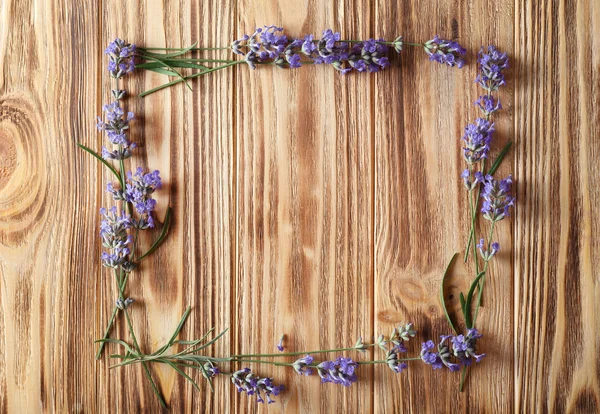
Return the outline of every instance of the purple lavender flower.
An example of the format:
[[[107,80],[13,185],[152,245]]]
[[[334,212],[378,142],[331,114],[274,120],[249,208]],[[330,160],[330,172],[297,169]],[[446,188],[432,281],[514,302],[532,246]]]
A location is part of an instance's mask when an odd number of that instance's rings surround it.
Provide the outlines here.
[[[466,55],[466,49],[456,42],[448,40],[441,39],[436,35],[435,37],[424,44],[424,50],[428,55],[430,61],[435,61],[442,64],[445,64],[451,67],[456,66],[460,69],[464,66],[465,62],[461,56]]]
[[[249,396],[256,395],[256,401],[262,403],[265,401],[262,397],[263,392],[269,404],[276,402],[271,399],[271,395],[276,396],[285,388],[282,385],[274,387],[272,378],[261,378],[253,373],[249,368],[244,368],[244,369],[234,372],[231,377],[231,381],[236,387],[238,392],[244,392]]]
[[[438,355],[441,361],[450,371],[454,372],[460,370],[460,364],[454,363],[451,360],[451,354],[449,349],[446,344],[447,340],[453,337],[450,335],[443,335],[439,344],[438,345]]]
[[[496,101],[492,95],[483,95],[478,98],[475,103],[483,112],[485,116],[489,116],[493,113],[497,111],[503,109],[499,99]]]
[[[490,174],[484,177],[480,174],[479,177],[483,184],[482,198],[484,199],[481,210],[485,218],[493,222],[500,221],[509,215],[509,208],[514,205],[515,199],[511,194],[511,185],[513,181],[510,175],[505,179],[499,181],[495,180]]]
[[[306,55],[307,56],[311,56],[316,49],[316,46],[314,42],[314,36],[311,34],[307,34],[309,35],[306,35],[302,44],[301,49],[302,53]]]
[[[354,370],[359,365],[350,358],[340,357],[333,361],[325,361],[317,365],[317,371],[320,377],[322,383],[329,383],[340,384],[347,387],[358,380]]]
[[[160,172],[157,170],[151,173],[144,174],[142,168],[138,167],[133,175],[130,171],[127,175],[128,180],[124,194],[125,201],[132,203],[140,215],[141,214],[145,214],[150,215],[154,209],[157,201],[150,197],[157,188],[158,190],[161,186]]]
[[[461,172],[460,176],[463,180],[464,184],[468,191],[470,191],[474,189],[480,181],[478,180],[483,178],[482,177],[481,173],[477,172],[476,171],[473,177],[473,172],[471,169],[467,168]]]
[[[279,341],[276,346],[279,351],[282,352],[284,351],[283,340],[285,335],[282,335]]]
[[[500,246],[498,242],[493,242],[490,247],[491,247],[489,251],[485,248],[485,244],[483,239],[482,237],[477,245],[478,250],[479,248],[480,254],[481,256],[484,261],[489,261],[499,250]]]
[[[109,141],[114,145],[119,147],[115,150],[111,151],[102,146],[102,155],[104,159],[122,160],[128,158],[132,155],[132,151],[136,148],[136,144],[130,142],[125,133],[129,128],[129,124],[134,118],[133,112],[128,112],[126,117],[123,109],[120,105],[118,101],[102,106],[105,113],[106,121],[103,121],[101,117],[98,117],[97,130],[106,132]]]
[[[111,42],[110,42],[104,53],[109,56],[108,70],[111,76],[115,78],[119,78],[133,71],[135,67],[134,58],[136,51],[136,46],[128,43],[118,38]]]
[[[453,354],[460,360],[463,365],[467,366],[471,365],[472,358],[474,358],[476,362],[480,362],[485,355],[486,354],[476,354],[476,341],[483,336],[477,330],[473,328],[468,330],[466,335],[459,335],[452,338]]]
[[[313,356],[307,355],[304,357],[300,358],[294,362],[292,366],[297,373],[301,375],[307,376],[311,375],[313,371],[310,367],[314,360]]]
[[[462,138],[465,144],[463,148],[463,155],[468,164],[474,164],[485,158],[487,158],[494,129],[494,124],[483,118],[478,118],[474,124],[469,124],[465,129],[465,134]]]
[[[209,361],[203,365],[202,375],[206,378],[209,379],[213,378],[220,373],[220,371],[218,367],[211,362]]]
[[[400,373],[407,368],[407,364],[401,361],[399,361],[398,354],[399,351],[395,348],[388,350],[386,357],[386,361],[389,368],[396,373]]]
[[[131,226],[131,217],[123,211],[118,215],[116,206],[112,206],[110,210],[104,208],[100,209],[100,213],[103,217],[100,224],[100,234],[103,246],[110,249],[123,249],[132,241],[127,231]]]
[[[487,54],[482,47],[478,54],[479,74],[476,79],[476,82],[480,84],[484,89],[490,92],[498,90],[499,87],[505,84],[504,74],[502,73],[504,69],[508,68],[508,55],[497,50],[495,46],[491,45],[487,47]]]
[[[443,364],[438,353],[434,351],[435,347],[435,343],[431,340],[427,340],[429,341],[422,343],[422,347],[421,351],[420,356],[422,360],[425,364],[431,365],[434,370],[443,368]]]
[[[297,68],[301,67],[300,55],[296,54],[288,55],[286,53],[286,58],[288,65],[289,63],[290,68]]]
[[[124,299],[118,298],[115,303],[118,308],[122,310],[124,310],[128,308],[133,302],[134,304],[134,299],[127,297],[129,298]]]

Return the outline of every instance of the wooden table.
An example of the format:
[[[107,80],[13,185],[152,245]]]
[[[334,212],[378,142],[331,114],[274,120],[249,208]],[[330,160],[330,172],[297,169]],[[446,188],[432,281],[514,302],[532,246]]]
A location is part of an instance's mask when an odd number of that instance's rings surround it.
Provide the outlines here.
[[[213,350],[217,354],[272,352],[282,332],[288,351],[352,346],[361,335],[366,341],[404,321],[413,321],[420,332],[410,351],[419,352],[419,342],[449,332],[437,294],[444,269],[453,252],[464,249],[469,222],[466,195],[458,176],[463,166],[459,142],[464,126],[478,115],[473,103],[477,97],[475,52],[489,42],[510,53],[511,68],[500,98],[505,109],[496,118],[495,152],[511,139],[516,143],[498,174],[514,173],[518,205],[512,218],[498,226],[502,251],[491,267],[479,324],[485,336],[480,346],[489,356],[468,375],[465,393],[458,392],[459,375],[415,363],[400,375],[384,367],[360,367],[359,382],[347,389],[282,370],[260,369],[288,387],[270,412],[388,412],[599,412],[600,293],[599,268],[600,44],[600,3],[593,1],[347,1],[160,1],[104,0],[100,2],[4,0],[0,3],[0,408],[2,412],[158,412],[159,406],[139,366],[109,371],[109,360],[95,361],[96,340],[107,322],[116,295],[112,277],[100,266],[99,207],[111,204],[103,189],[109,178],[99,163],[76,147],[77,141],[99,150],[104,138],[95,131],[95,120],[110,91],[103,49],[116,35],[143,46],[182,47],[197,41],[204,46],[222,46],[264,24],[281,24],[292,37],[333,28],[352,38],[380,37],[424,41],[436,34],[458,38],[469,50],[469,65],[460,71],[431,63],[420,49],[408,48],[383,73],[341,76],[323,65],[292,70],[233,68],[192,81],[193,93],[181,85],[144,98],[130,98],[126,105],[138,115],[131,136],[142,145],[132,164],[161,170],[165,186],[158,196],[160,219],[171,204],[175,219],[167,241],[131,278],[130,293],[137,301],[131,310],[143,349],[153,351],[168,338],[188,303],[194,308],[181,338],[198,338],[210,327],[231,329]],[[248,412],[258,407],[254,401],[238,394],[225,376],[212,394],[204,381],[200,393],[169,369],[153,368],[173,412]],[[452,310],[474,276],[460,259],[447,280],[446,298]],[[125,86],[134,93],[165,82],[160,75],[138,74],[128,78]],[[122,320],[115,336],[128,337]],[[357,359],[381,358],[371,351]]]

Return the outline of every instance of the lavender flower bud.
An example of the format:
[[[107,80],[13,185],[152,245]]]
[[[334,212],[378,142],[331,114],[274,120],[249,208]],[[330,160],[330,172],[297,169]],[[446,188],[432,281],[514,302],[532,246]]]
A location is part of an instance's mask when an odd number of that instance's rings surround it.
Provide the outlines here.
[[[462,138],[465,145],[463,148],[463,155],[467,163],[474,164],[488,157],[492,135],[494,131],[494,124],[483,118],[477,118],[475,124],[469,124],[465,129],[465,134]]]
[[[397,350],[393,349],[392,349],[387,352],[386,357],[386,361],[389,368],[396,373],[400,373],[401,372],[405,369],[407,368],[407,364],[398,360],[398,355]]]
[[[108,70],[111,76],[115,78],[120,78],[126,74],[131,73],[135,67],[134,58],[136,51],[136,46],[128,43],[118,38],[111,42],[110,42],[104,53],[109,56]]]
[[[492,248],[488,252],[485,248],[484,239],[482,238],[477,245],[477,247],[483,260],[487,262],[488,261],[499,251],[500,246],[498,242],[496,242],[492,243],[490,247]]]
[[[312,369],[310,368],[310,364],[312,364],[314,360],[313,356],[307,355],[306,356],[299,359],[294,362],[292,366],[297,373],[301,375],[308,376],[312,374]]]
[[[361,337],[360,336],[354,346],[354,350],[355,349],[360,352],[366,352],[367,347],[366,346],[363,342]]]
[[[277,343],[276,348],[281,352],[285,351],[284,350],[283,342],[285,335],[282,335],[280,338],[279,342]]]
[[[376,341],[375,340],[376,345],[380,347],[383,350],[387,351],[387,343],[389,343],[385,340],[385,336],[383,335],[379,335]]]
[[[405,325],[400,325],[392,331],[392,333],[390,336],[390,342],[394,344],[395,347],[405,352],[405,347],[404,349],[403,341],[408,341],[415,336],[417,332],[413,328],[413,323],[409,323]]]
[[[144,174],[142,168],[138,167],[135,173],[129,172],[127,175],[128,180],[126,184],[124,195],[125,200],[132,203],[139,214],[149,214],[154,211],[156,201],[151,196],[155,190],[161,188],[162,184],[160,176],[160,172],[156,170],[151,173]]]
[[[115,100],[119,100],[123,98],[125,95],[126,91],[117,89],[118,90],[111,90],[112,96],[113,96]]]
[[[435,61],[442,64],[445,64],[451,67],[456,66],[460,69],[464,66],[465,62],[461,56],[466,55],[466,50],[456,42],[448,40],[441,39],[436,35],[435,37],[424,44],[424,50],[428,55],[430,61]]]
[[[483,112],[485,116],[489,116],[495,112],[502,109],[502,106],[499,99],[495,100],[493,96],[489,95],[483,95],[478,98],[475,103]]]
[[[239,392],[244,392],[249,396],[256,395],[256,401],[262,403],[263,403],[262,392],[265,395],[269,404],[276,402],[271,399],[271,395],[277,396],[283,390],[283,386],[274,386],[272,382],[273,378],[262,378],[252,373],[249,368],[244,368],[244,369],[234,372],[231,377],[231,381],[236,387]]]
[[[449,335],[444,335],[446,336],[441,336],[441,340],[438,346],[438,354],[441,361],[450,371],[454,372],[460,370],[460,364],[453,363],[451,360],[451,354],[446,342],[449,339],[453,337]]]
[[[483,186],[482,196],[484,200],[481,211],[485,218],[493,222],[500,221],[509,215],[509,208],[514,205],[515,199],[511,194],[512,176],[509,175],[507,178],[499,181],[495,180],[492,176],[488,175],[482,178]]]
[[[404,42],[403,43],[403,38],[404,37],[400,36],[396,38],[393,43],[393,46],[397,53],[399,53],[402,51]]]
[[[485,354],[476,355],[476,343],[477,339],[483,337],[475,328],[467,330],[467,335],[459,335],[452,338],[453,354],[460,360],[462,364],[467,366],[471,364],[471,358],[474,358],[476,362],[480,362],[485,355]]]
[[[333,361],[324,361],[317,366],[317,371],[320,377],[322,383],[329,383],[340,384],[347,387],[358,380],[354,370],[359,365],[350,358],[340,357]]]
[[[215,365],[210,361],[207,361],[203,366],[202,374],[204,378],[209,379],[213,378],[220,373],[220,372],[217,366]]]
[[[124,310],[128,308],[134,301],[134,299],[128,297],[124,300],[123,300],[120,298],[119,297],[116,301],[116,305],[119,309]]]
[[[487,49],[487,54],[482,47],[478,54],[479,74],[476,79],[476,82],[480,84],[484,89],[490,92],[496,91],[501,86],[505,84],[503,70],[508,68],[508,57],[506,53],[502,53],[497,50],[495,46],[490,45]]]

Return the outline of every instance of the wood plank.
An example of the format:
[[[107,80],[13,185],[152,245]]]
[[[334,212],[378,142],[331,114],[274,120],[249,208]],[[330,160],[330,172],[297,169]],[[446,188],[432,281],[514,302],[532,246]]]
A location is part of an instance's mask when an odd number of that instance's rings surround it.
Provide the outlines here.
[[[137,113],[141,121],[132,125],[134,141],[145,143],[132,164],[160,170],[164,185],[158,196],[158,215],[163,218],[167,205],[173,206],[174,218],[167,241],[150,257],[130,283],[132,296],[141,298],[133,310],[136,330],[146,352],[156,350],[170,337],[188,304],[194,308],[180,338],[199,339],[211,326],[220,331],[231,326],[231,245],[233,201],[233,100],[232,73],[216,73],[207,78],[193,81],[193,93],[181,84],[144,98],[134,97],[127,101],[128,108]],[[229,42],[233,15],[231,5],[186,1],[181,4],[131,1],[104,1],[102,16],[102,47],[117,35],[133,43],[155,47],[184,47],[197,41],[210,46]],[[218,410],[229,411],[232,388],[226,377],[215,382],[216,392],[211,393],[207,383],[198,372],[190,373],[203,388],[200,393],[170,368],[154,366],[153,371],[173,412],[208,412]],[[107,380],[101,384],[101,394],[107,396],[108,406],[128,412],[156,412],[160,407],[139,367],[128,367],[120,372],[106,373],[107,362],[103,362],[100,370]],[[129,78],[126,84],[134,94],[166,82],[165,77],[144,72]],[[107,320],[114,294],[113,286],[104,285],[100,296],[103,322]],[[210,351],[219,356],[230,354],[231,338],[227,336]],[[103,70],[103,96],[106,100],[110,89],[107,73]],[[128,339],[128,332],[121,326],[120,336]]]
[[[371,111],[372,77],[365,75],[340,76],[332,67],[316,66],[291,70],[263,67],[253,71],[246,67],[237,68],[237,201],[236,332],[235,343],[237,352],[274,352],[280,334],[287,333],[285,344],[290,352],[295,351],[353,346],[359,336],[372,337],[372,134]],[[267,1],[246,0],[238,4],[237,38],[261,25],[276,24],[284,27],[289,37],[313,33],[319,37],[324,29],[331,27],[350,37],[367,37],[370,31],[369,2],[299,3],[291,0]],[[359,369],[360,382],[347,389],[333,384],[321,384],[318,377],[300,377],[291,369],[265,369],[261,366],[257,371],[264,376],[273,376],[277,382],[285,384],[286,390],[269,409],[284,412],[371,412],[372,369],[365,367]],[[253,400],[240,396],[236,401],[237,412],[253,412],[257,405]]]
[[[81,154],[75,143],[79,141],[89,144],[95,141],[94,129],[97,92],[96,72],[97,10],[88,3],[76,2],[67,8],[47,2],[5,0],[0,5],[0,139],[0,412],[61,412],[93,406],[97,396],[95,384],[97,375],[93,360],[94,350],[95,293],[99,280],[97,227],[95,219],[99,206],[98,182],[100,169],[96,161]]]
[[[534,4],[518,0],[516,4],[515,76],[517,80],[515,102],[517,149],[516,163],[519,177],[518,194],[520,204],[515,223],[515,356],[515,410],[522,412],[567,412],[588,413],[600,411],[600,363],[597,356],[600,351],[600,286],[598,275],[600,252],[597,241],[600,222],[598,218],[600,195],[597,184],[600,174],[596,160],[600,154],[600,104],[599,100],[600,70],[600,5],[595,1],[573,2],[542,2]]]
[[[412,321],[420,333],[408,351],[418,356],[421,341],[431,339],[437,342],[440,335],[451,333],[440,304],[439,289],[443,273],[453,253],[464,249],[469,223],[467,196],[458,174],[464,169],[459,141],[465,125],[479,116],[473,103],[482,90],[473,83],[476,73],[475,55],[481,45],[492,43],[512,54],[512,36],[513,5],[507,1],[491,3],[477,2],[419,2],[393,1],[376,4],[375,26],[385,38],[393,39],[402,34],[406,41],[424,42],[437,34],[444,38],[457,38],[469,51],[469,66],[459,70],[428,62],[426,54],[419,48],[407,48],[392,63],[393,68],[379,75],[375,81],[375,272],[375,331],[388,334],[399,323]],[[408,371],[398,375],[386,369],[376,371],[375,412],[509,412],[512,405],[512,327],[506,322],[512,320],[512,274],[510,253],[499,256],[486,283],[485,299],[478,325],[485,337],[479,346],[489,357],[468,376],[465,394],[459,392],[460,373],[433,370],[419,361],[410,363]],[[458,260],[447,282],[446,298],[454,311],[458,310],[458,291],[466,292],[475,274]],[[512,88],[508,87],[500,93],[505,110],[499,114],[493,148],[498,151],[512,135]],[[498,240],[508,253],[511,240],[510,223],[502,223]],[[504,174],[510,171],[511,156],[499,173]]]

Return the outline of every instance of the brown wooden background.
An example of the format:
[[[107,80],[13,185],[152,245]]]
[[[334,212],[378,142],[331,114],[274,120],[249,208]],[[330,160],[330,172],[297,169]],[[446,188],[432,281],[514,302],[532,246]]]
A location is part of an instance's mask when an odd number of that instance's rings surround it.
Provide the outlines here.
[[[457,38],[470,50],[470,64],[461,71],[430,64],[420,50],[408,49],[382,74],[341,77],[329,67],[307,67],[294,71],[237,67],[193,82],[193,93],[181,86],[126,103],[138,116],[132,139],[144,143],[134,163],[161,170],[165,186],[159,195],[160,217],[170,203],[176,217],[168,241],[132,278],[129,291],[137,300],[132,314],[144,348],[150,352],[167,339],[188,303],[194,308],[182,336],[195,339],[211,327],[232,329],[214,350],[219,354],[255,351],[272,352],[281,333],[287,333],[288,350],[351,346],[360,334],[367,339],[404,321],[414,321],[424,339],[448,332],[437,296],[443,270],[452,253],[463,248],[467,232],[466,197],[458,178],[462,165],[459,140],[463,127],[477,115],[474,54],[482,44],[493,43],[510,53],[509,85],[500,92],[505,109],[497,118],[496,150],[510,139],[516,142],[500,173],[515,173],[518,206],[512,219],[499,226],[502,252],[493,266],[480,319],[487,359],[469,377],[466,393],[458,393],[459,376],[415,364],[398,376],[385,367],[360,369],[360,382],[347,389],[280,371],[260,370],[288,386],[270,412],[599,412],[600,408],[600,313],[599,248],[600,179],[600,4],[596,1],[471,0],[463,1],[350,0],[138,1],[133,0],[71,1],[0,0],[0,411],[5,412],[156,412],[160,408],[138,367],[108,372],[106,361],[95,362],[93,341],[100,336],[115,298],[113,282],[99,264],[98,209],[109,201],[102,192],[108,177],[97,162],[76,148],[76,141],[98,149],[103,139],[93,126],[110,89],[102,50],[115,35],[146,46],[224,45],[263,24],[279,24],[295,36],[332,27],[349,38],[376,37],[428,40],[433,34]],[[154,370],[173,412],[253,412],[256,403],[238,394],[224,377],[213,395],[205,385],[200,393],[169,370]],[[472,273],[458,265],[448,283],[447,296],[454,307],[459,289],[465,290]],[[163,82],[163,77],[136,74],[125,85],[135,93]]]

